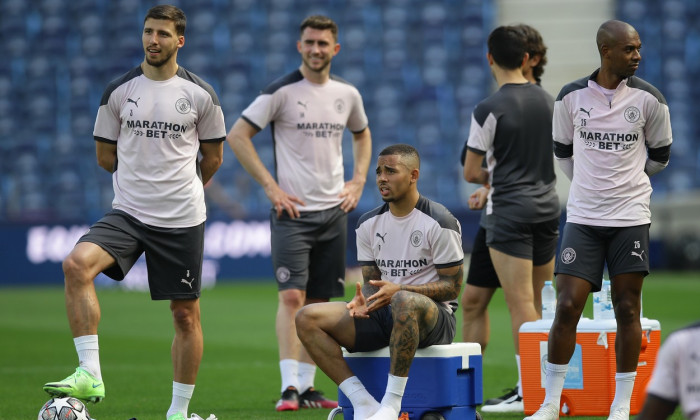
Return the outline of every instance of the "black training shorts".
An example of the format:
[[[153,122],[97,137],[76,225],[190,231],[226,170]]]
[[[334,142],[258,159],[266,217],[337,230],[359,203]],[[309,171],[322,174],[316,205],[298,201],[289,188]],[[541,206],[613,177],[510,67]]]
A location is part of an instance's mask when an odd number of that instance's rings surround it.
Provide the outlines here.
[[[361,352],[377,350],[389,345],[390,338],[393,327],[393,319],[391,309],[391,305],[388,305],[370,313],[370,319],[354,319],[356,333],[355,340],[355,345],[353,349],[346,349],[350,352]],[[439,310],[438,319],[435,327],[424,340],[419,342],[418,348],[423,348],[437,344],[449,344],[453,341],[456,331],[456,319],[453,311],[441,303],[435,302]]]
[[[567,222],[564,228],[559,255],[556,261],[555,274],[566,274],[584,279],[593,284],[593,291],[599,291],[601,286],[604,268],[606,263],[610,279],[619,274],[641,272],[646,276],[649,272],[649,224],[626,227],[605,227],[576,224]]]
[[[123,211],[112,210],[90,228],[87,233],[80,238],[77,242],[91,242],[101,247],[116,260],[116,264],[104,270],[104,274],[115,280],[122,280],[141,255],[145,252],[150,293],[153,300],[171,300],[194,299],[200,296],[204,238],[204,223],[197,226],[186,228],[164,228],[144,224]]]
[[[501,285],[491,259],[488,246],[486,244],[486,230],[480,226],[474,239],[466,282],[468,284],[479,287],[492,288],[499,288]]]

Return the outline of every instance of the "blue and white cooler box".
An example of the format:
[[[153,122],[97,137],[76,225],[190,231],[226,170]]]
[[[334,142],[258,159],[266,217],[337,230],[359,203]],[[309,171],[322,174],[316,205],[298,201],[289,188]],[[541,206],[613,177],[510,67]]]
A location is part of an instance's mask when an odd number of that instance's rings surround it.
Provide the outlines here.
[[[455,343],[447,345],[435,345],[417,351],[409,372],[409,376],[402,402],[401,413],[407,413],[410,419],[420,419],[427,413],[439,413],[447,420],[468,420],[477,418],[476,407],[482,403],[482,363],[481,348],[478,343]],[[380,402],[385,392],[390,364],[389,347],[377,351],[350,353],[343,349],[343,355],[350,368],[363,383],[371,395]],[[339,404],[345,420],[354,419],[352,405],[345,395],[339,390]]]

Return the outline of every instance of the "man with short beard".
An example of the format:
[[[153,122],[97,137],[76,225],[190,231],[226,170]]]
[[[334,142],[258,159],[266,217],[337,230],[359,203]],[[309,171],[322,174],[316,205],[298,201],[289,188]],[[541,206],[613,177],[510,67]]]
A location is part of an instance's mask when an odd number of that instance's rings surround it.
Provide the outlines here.
[[[97,330],[100,319],[100,309],[93,280],[101,272],[116,280],[122,280],[142,254],[146,253],[151,299],[169,300],[175,329],[172,352],[174,370],[172,403],[166,415],[168,420],[185,420],[203,351],[199,304],[206,212],[203,187],[220,167],[223,157],[223,143],[226,134],[223,114],[216,94],[210,85],[177,64],[177,54],[185,40],[186,15],[178,7],[166,5],[152,7],[145,16],[142,39],[145,57],[142,63],[108,85],[102,97],[94,129],[98,164],[112,174],[114,191],[113,209],[91,227],[63,262],[67,312],[80,364],[75,373],[60,382],[47,383],[43,389],[53,396],[69,396],[97,403],[106,396],[100,368]]]
[[[314,387],[315,366],[297,337],[294,319],[297,312],[305,305],[344,295],[345,262],[347,234],[347,213],[355,209],[362,194],[370,162],[371,136],[361,96],[355,87],[330,72],[331,59],[341,50],[337,41],[338,27],[334,21],[324,16],[310,16],[302,22],[297,47],[302,62],[298,69],[274,81],[245,109],[228,134],[227,140],[242,165],[263,188],[272,205],[270,214],[272,263],[278,287],[278,306],[276,324],[282,382],[281,397],[276,406],[276,411],[294,411],[300,408],[334,408],[338,403],[325,398]],[[270,123],[275,151],[275,178],[265,167],[252,144],[252,138]],[[344,181],[342,142],[345,127],[351,132],[354,167],[350,181]]]
[[[416,187],[420,176],[420,158],[416,149],[408,144],[394,144],[382,150],[377,158],[376,185],[384,204],[362,215],[356,227],[357,261],[362,268],[363,284],[356,283],[356,295],[349,303],[341,302],[320,303],[302,308],[296,317],[298,334],[314,361],[338,386],[353,406],[353,418],[357,420],[396,420],[400,412],[410,369],[417,349],[452,342],[455,337],[457,301],[463,279],[463,254],[460,223],[444,206],[421,195]],[[390,363],[385,393],[380,403],[376,401],[343,358],[341,346],[351,352],[363,352],[376,350],[389,346]]]

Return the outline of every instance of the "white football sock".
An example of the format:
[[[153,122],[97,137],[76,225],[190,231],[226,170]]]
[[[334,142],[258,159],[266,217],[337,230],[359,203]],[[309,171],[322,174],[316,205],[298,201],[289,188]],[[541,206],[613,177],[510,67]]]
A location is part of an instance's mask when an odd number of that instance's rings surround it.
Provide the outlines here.
[[[360,380],[355,375],[342,382],[339,386],[340,391],[343,392],[350,401],[353,407],[355,418],[362,419],[369,417],[379,410],[380,405],[366,389]]]
[[[299,388],[297,388],[300,394],[314,386],[314,382],[316,370],[316,365],[311,364],[302,362],[298,362],[298,380]]]
[[[637,373],[636,371],[634,372],[630,372],[616,373],[615,377],[616,385],[614,400],[611,405],[611,409],[617,407],[625,407],[629,409],[635,380]]]
[[[387,406],[393,409],[398,414],[401,408],[401,403],[408,377],[398,377],[388,373],[388,380],[385,394],[381,401],[382,406]]]
[[[101,380],[101,369],[99,359],[99,354],[98,335],[86,335],[84,336],[74,338],[74,342],[79,359],[79,365],[91,374],[97,379]]]
[[[279,362],[282,382],[281,392],[284,392],[287,388],[291,386],[295,388],[299,391],[299,383],[298,374],[299,362],[294,359],[284,359]]]
[[[367,418],[367,420],[394,420],[398,418],[399,412],[390,407],[386,405],[382,404],[377,412],[372,416]]]
[[[195,385],[185,384],[174,382],[173,383],[172,401],[170,407],[167,412],[166,417],[170,416],[177,413],[181,413],[184,417],[188,416],[187,412],[189,403],[192,397]]]
[[[518,381],[516,385],[518,394],[518,396],[522,398],[523,397],[522,384],[521,365],[521,361],[520,356],[521,355],[517,354],[515,356],[518,374]]]
[[[564,365],[554,364],[546,361],[545,366],[546,375],[545,382],[545,398],[543,404],[551,404],[559,407],[566,374],[568,368],[568,364]]]

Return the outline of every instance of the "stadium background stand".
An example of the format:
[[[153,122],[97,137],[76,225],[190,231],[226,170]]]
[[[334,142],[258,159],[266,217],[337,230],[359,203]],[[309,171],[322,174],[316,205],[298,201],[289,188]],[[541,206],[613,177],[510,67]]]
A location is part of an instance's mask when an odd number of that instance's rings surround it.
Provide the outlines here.
[[[421,192],[457,211],[465,209],[465,189],[457,156],[469,130],[470,115],[475,104],[492,91],[492,79],[485,61],[485,38],[494,26],[494,2],[478,0],[326,0],[183,0],[174,2],[188,14],[186,46],[179,54],[179,63],[211,83],[219,95],[228,128],[263,87],[277,77],[297,67],[300,59],[295,47],[300,20],[312,13],[328,14],[340,24],[341,53],[334,59],[333,72],[355,84],[363,95],[377,151],[391,143],[406,142],[417,146],[423,158]],[[110,206],[112,196],[111,177],[96,165],[92,129],[100,97],[107,83],[143,60],[140,38],[143,16],[152,3],[138,0],[0,0],[0,133],[0,222],[57,223],[96,221]],[[653,180],[656,201],[671,192],[694,190],[700,187],[699,109],[691,101],[700,94],[700,84],[694,82],[700,75],[700,6],[696,0],[618,0],[616,15],[637,27],[643,39],[643,64],[638,74],[660,88],[670,103],[674,133],[672,165]],[[229,218],[227,203],[239,203],[246,217],[266,218],[270,203],[225,145],[225,162],[214,178],[224,192],[209,204],[211,218]],[[272,168],[273,151],[268,129],[255,140],[260,156]],[[365,193],[359,205],[360,212],[376,205],[376,195]],[[351,171],[351,148],[347,149],[347,171]]]

